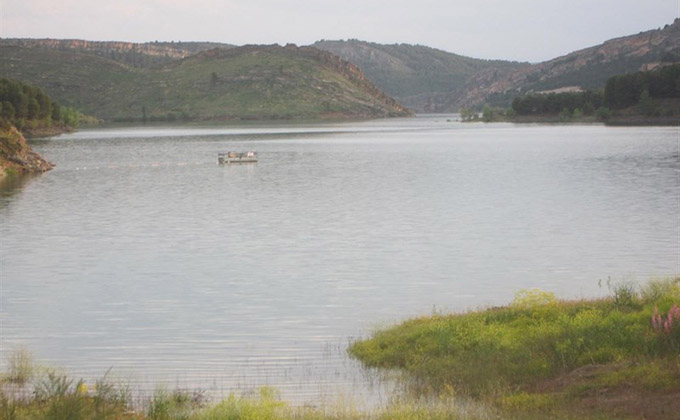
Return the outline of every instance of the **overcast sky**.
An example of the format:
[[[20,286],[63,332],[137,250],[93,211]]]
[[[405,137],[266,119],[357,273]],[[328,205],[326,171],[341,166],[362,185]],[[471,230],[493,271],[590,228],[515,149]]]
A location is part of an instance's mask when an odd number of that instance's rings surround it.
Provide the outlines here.
[[[352,38],[381,43],[401,43],[420,44],[459,54],[480,58],[496,58],[535,62],[549,59],[614,38],[664,26],[680,15],[680,0],[383,0],[82,0],[1,0],[0,38],[71,38],[92,40],[151,41],[214,41],[235,44],[292,43],[306,45],[320,39],[345,39]]]

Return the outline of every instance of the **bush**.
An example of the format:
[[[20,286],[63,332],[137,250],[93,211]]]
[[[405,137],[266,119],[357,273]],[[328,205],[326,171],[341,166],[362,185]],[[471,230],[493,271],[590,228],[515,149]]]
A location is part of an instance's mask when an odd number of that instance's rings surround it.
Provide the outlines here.
[[[546,292],[534,287],[533,289],[524,289],[517,292],[511,304],[512,307],[523,309],[529,309],[544,305],[557,304],[557,299],[553,292]]]
[[[612,288],[614,295],[614,303],[617,307],[622,308],[634,308],[638,306],[636,288],[634,283],[630,282],[624,282],[615,284]]]
[[[605,121],[609,119],[611,116],[611,111],[606,107],[601,107],[597,109],[596,114],[597,118],[601,121]]]
[[[14,351],[9,357],[8,362],[6,380],[12,383],[22,386],[29,382],[33,376],[35,371],[32,354],[24,349]]]
[[[644,304],[650,304],[664,302],[680,301],[680,278],[676,278],[672,279],[654,279],[649,281],[646,285],[642,287],[640,293],[641,299]]]

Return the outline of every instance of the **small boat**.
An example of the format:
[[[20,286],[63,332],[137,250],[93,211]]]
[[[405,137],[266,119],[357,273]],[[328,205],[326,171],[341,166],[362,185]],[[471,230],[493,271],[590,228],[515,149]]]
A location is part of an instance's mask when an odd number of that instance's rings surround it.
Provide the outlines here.
[[[257,152],[251,151],[245,152],[241,152],[229,151],[231,152],[218,153],[218,164],[246,163],[254,163],[258,161]]]

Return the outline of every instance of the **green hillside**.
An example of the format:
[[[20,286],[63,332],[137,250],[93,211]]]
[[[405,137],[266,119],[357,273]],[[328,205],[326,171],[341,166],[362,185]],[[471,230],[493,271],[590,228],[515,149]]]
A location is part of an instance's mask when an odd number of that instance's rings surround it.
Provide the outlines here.
[[[467,57],[419,45],[399,44],[385,45],[356,40],[340,41],[323,41],[315,42],[314,47],[328,51],[359,66],[376,85],[411,108],[420,111],[439,111],[442,94],[454,95],[464,89],[469,78],[481,70],[490,70],[499,77],[519,68],[526,67],[528,63],[511,62],[499,60],[484,60]]]
[[[137,68],[95,55],[45,48],[27,48],[12,46],[0,46],[0,76],[10,77],[37,85],[62,104],[74,107],[85,113],[107,120],[246,119],[377,117],[410,115],[409,111],[372,85],[357,67],[330,54],[310,47],[249,46],[230,49],[213,49],[159,66]]]

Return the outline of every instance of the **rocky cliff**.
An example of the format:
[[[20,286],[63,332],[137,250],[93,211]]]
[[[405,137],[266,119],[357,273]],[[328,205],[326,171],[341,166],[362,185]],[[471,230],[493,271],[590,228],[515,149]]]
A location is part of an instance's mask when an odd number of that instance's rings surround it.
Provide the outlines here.
[[[0,128],[0,179],[12,174],[16,174],[36,172],[45,172],[53,168],[55,165],[45,160],[28,145],[23,135],[14,126],[7,128]]]

